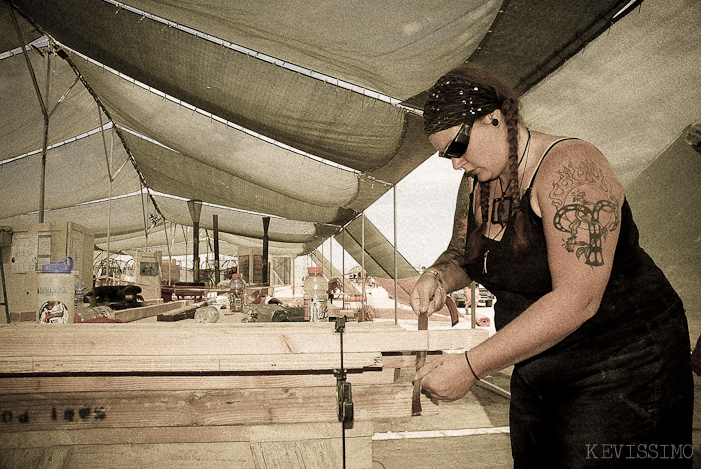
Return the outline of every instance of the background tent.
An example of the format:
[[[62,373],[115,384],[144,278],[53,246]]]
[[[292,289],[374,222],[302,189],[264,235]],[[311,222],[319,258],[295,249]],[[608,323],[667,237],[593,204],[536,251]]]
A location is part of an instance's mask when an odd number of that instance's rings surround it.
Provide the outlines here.
[[[642,240],[680,290],[688,308],[697,307],[698,260],[698,154],[682,141],[690,124],[701,119],[701,83],[699,77],[701,4],[695,1],[448,0],[428,3],[394,1],[246,2],[132,0],[124,3],[113,0],[5,0],[0,6],[0,82],[3,98],[0,114],[0,225],[39,221],[41,161],[46,154],[45,218],[73,221],[95,229],[98,245],[104,247],[108,231],[120,244],[145,242],[146,234],[175,224],[190,225],[186,199],[204,201],[203,229],[217,212],[221,229],[235,245],[261,245],[263,216],[271,216],[271,252],[308,253],[351,221],[434,152],[423,134],[420,110],[428,87],[441,75],[466,60],[493,69],[522,93],[524,116],[530,128],[588,139],[606,154],[623,179],[641,224]],[[656,221],[671,214],[676,221],[660,224]]]

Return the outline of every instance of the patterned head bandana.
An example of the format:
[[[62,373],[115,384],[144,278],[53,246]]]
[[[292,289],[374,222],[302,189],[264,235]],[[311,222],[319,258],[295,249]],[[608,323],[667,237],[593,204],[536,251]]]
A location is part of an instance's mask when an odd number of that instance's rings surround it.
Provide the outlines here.
[[[463,123],[472,124],[477,118],[488,114],[501,107],[495,91],[491,88],[474,82],[459,75],[446,74],[438,80],[434,86],[429,90],[429,96],[424,106],[424,127],[426,134],[430,135]]]

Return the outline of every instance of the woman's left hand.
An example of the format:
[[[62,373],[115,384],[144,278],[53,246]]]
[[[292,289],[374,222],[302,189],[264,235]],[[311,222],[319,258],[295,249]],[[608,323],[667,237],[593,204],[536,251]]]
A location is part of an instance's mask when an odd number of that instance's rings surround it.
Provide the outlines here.
[[[430,398],[446,402],[450,402],[464,397],[476,380],[469,368],[464,354],[451,354],[440,360],[427,364],[418,371],[414,376],[414,380],[422,379],[422,392]]]

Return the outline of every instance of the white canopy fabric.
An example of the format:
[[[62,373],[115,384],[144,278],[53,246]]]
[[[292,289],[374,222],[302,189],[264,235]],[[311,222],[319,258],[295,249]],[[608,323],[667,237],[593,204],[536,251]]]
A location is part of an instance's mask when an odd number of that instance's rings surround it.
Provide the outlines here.
[[[522,99],[523,113],[529,125],[536,129],[554,134],[578,137],[593,143],[606,155],[625,184],[630,183],[677,138],[686,127],[701,118],[701,74],[698,67],[701,54],[701,2],[690,0],[644,1],[640,13],[634,12],[622,19],[607,32],[588,45],[584,51],[569,60],[553,74],[530,90]]]
[[[37,83],[50,111],[49,145],[63,143],[47,152],[47,174],[61,175],[66,184],[56,184],[46,195],[46,221],[63,218],[94,229],[97,240],[109,234],[141,236],[146,229],[140,195],[112,200],[112,217],[107,217],[109,186],[104,153],[108,152],[116,162],[128,158],[132,168],[124,168],[112,185],[112,196],[134,193],[144,183],[150,191],[176,197],[150,196],[147,218],[191,225],[184,199],[202,199],[208,213],[219,212],[221,232],[261,242],[263,216],[272,216],[270,239],[309,252],[316,244],[345,225],[434,152],[423,134],[421,117],[396,105],[431,85],[439,75],[465,60],[485,35],[502,2],[495,0],[446,1],[428,6],[394,1],[381,7],[369,0],[354,6],[335,0],[310,9],[308,5],[238,3],[205,1],[185,4],[157,1],[133,2],[128,6],[113,1],[59,0],[52,2],[18,0],[16,15],[28,40],[35,38],[23,16],[56,41],[58,56],[48,48],[31,48],[30,56]],[[43,140],[43,116],[23,55],[19,54],[0,59],[0,76],[7,77],[13,101],[0,109],[0,187],[17,194],[16,179],[27,180],[26,197],[0,209],[0,225],[37,221],[40,151]],[[106,152],[99,132],[100,120],[96,99],[105,111],[104,122],[116,127],[104,135],[110,147]],[[6,7],[0,19],[9,30],[15,30]],[[3,34],[0,44],[12,44],[12,34]],[[97,133],[77,141],[71,138],[90,131]],[[51,167],[51,161],[62,161],[63,169]]]
[[[338,0],[314,4],[302,0],[262,2],[131,0],[128,5],[112,0],[13,0],[23,41],[19,41],[8,1],[0,9],[0,84],[5,99],[0,109],[0,198],[0,225],[37,222],[39,179],[44,117],[23,54],[3,54],[46,33],[51,39],[50,47],[30,47],[29,57],[40,92],[50,115],[48,131],[46,221],[72,221],[93,229],[101,244],[108,231],[114,239],[138,238],[164,222],[191,225],[185,199],[202,199],[208,219],[216,212],[220,217],[220,230],[240,243],[261,244],[263,215],[272,217],[270,238],[304,254],[353,219],[434,152],[423,133],[421,114],[400,103],[421,108],[421,94],[442,74],[467,59],[495,69],[523,91],[575,54],[555,73],[524,95],[524,113],[533,128],[586,138],[601,147],[624,177],[633,177],[687,121],[698,115],[698,82],[693,67],[698,61],[697,2],[646,0],[641,14],[627,14],[620,22],[617,14],[628,2],[624,0],[598,0],[583,7],[561,0],[448,0],[431,3],[363,0],[351,4]],[[661,112],[651,120],[641,118],[658,94],[681,113]],[[105,154],[110,155],[112,172],[122,168],[112,183],[112,216],[108,216],[109,181]],[[616,149],[627,146],[640,150],[636,161]],[[679,87],[695,88],[684,96],[667,96]],[[620,119],[609,111],[612,107],[626,111]],[[134,193],[146,185],[149,197]],[[100,121],[109,129],[101,136]],[[587,42],[584,53],[575,52]]]

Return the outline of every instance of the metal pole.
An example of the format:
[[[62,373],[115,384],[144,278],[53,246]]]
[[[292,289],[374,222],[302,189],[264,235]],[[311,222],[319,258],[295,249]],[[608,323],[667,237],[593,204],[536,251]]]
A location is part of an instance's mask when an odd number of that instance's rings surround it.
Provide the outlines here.
[[[361,267],[362,289],[362,294],[361,303],[362,307],[361,314],[363,309],[364,310],[366,298],[366,293],[365,270],[365,217],[364,212],[362,212],[361,227],[361,235],[362,253],[361,260],[362,258]]]
[[[213,214],[213,219],[214,241],[214,259],[215,281],[215,286],[217,286],[220,280],[220,268],[219,245],[219,239],[218,218],[218,214]]]
[[[191,200],[193,199],[187,201],[188,208],[190,213],[193,224],[193,282],[198,282],[200,277],[199,272],[199,225],[202,202],[199,200]]]
[[[397,244],[397,206],[396,187],[396,183],[393,187],[393,195],[394,217],[394,229],[393,233],[394,237],[394,292],[395,324],[396,326],[398,323],[398,267]]]
[[[48,142],[49,116],[46,105],[40,92],[38,82],[29,58],[27,49],[13,8],[10,2],[7,2],[20,43],[23,50],[26,62],[39,102],[44,120],[44,140],[42,150],[42,160],[40,186],[40,199],[39,222],[44,223],[45,197],[46,161],[47,156]],[[50,60],[47,64],[47,100],[48,96]]]
[[[265,287],[270,285],[268,269],[269,239],[268,230],[270,222],[270,217],[263,217],[263,226],[264,230],[263,237],[263,245],[262,274],[263,276],[262,283]]]
[[[172,272],[172,259],[171,248],[170,243],[168,239],[167,229],[165,217],[163,219],[164,232],[166,240],[166,244],[168,251],[169,264],[168,273],[168,285],[172,285],[171,270]]]
[[[471,308],[470,306],[471,314],[471,327],[473,330],[476,326],[476,305],[477,301],[476,296],[476,282],[472,281],[470,285],[471,293]]]

